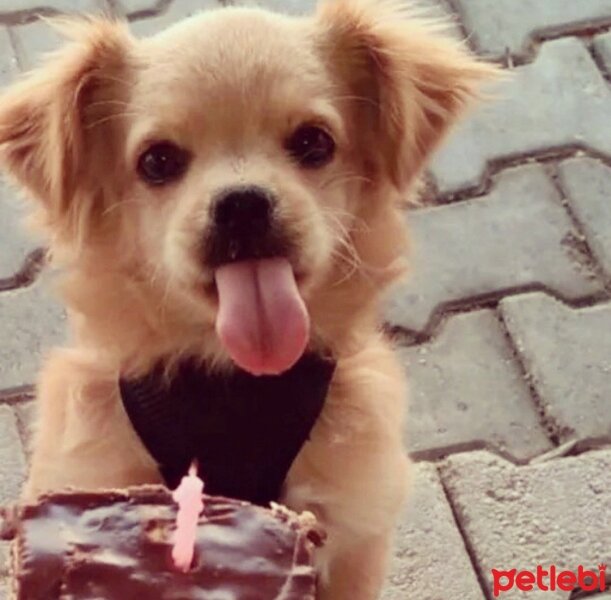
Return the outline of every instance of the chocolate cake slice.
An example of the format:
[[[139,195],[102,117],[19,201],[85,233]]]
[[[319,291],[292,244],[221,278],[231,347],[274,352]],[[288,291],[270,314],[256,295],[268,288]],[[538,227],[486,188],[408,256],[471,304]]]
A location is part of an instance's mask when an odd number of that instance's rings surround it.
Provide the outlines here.
[[[193,565],[188,573],[180,573],[174,568],[171,557],[172,539],[177,509],[170,493],[162,486],[146,486],[123,491],[54,493],[42,497],[38,502],[16,508],[8,519],[14,540],[12,563],[12,599],[20,600],[315,600],[316,576],[312,565],[314,548],[322,543],[322,536],[311,514],[298,515],[276,504],[269,510],[245,502],[218,497],[205,497],[197,531]]]

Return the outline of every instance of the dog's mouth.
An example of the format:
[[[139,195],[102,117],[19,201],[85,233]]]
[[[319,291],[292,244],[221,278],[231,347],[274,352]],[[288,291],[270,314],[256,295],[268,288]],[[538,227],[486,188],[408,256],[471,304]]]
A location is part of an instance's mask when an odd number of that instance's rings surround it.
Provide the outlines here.
[[[214,273],[219,306],[216,323],[216,330],[221,342],[231,357],[238,366],[255,375],[270,375],[282,373],[294,365],[304,352],[309,336],[309,316],[300,292],[297,279],[289,259],[282,257],[273,257],[238,261],[219,266]]]
[[[228,187],[216,195],[211,206],[211,226],[201,245],[202,264],[212,272],[218,306],[216,325],[217,335],[230,356],[239,367],[255,375],[275,375],[290,369],[303,354],[309,338],[309,318],[299,287],[291,257],[295,255],[295,244],[278,218],[278,200],[270,190],[256,185]]]

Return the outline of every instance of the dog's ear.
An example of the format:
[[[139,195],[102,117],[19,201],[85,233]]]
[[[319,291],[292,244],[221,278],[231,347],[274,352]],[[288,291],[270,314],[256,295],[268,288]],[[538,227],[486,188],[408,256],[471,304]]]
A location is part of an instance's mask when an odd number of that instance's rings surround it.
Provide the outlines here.
[[[499,75],[496,66],[480,62],[459,42],[444,34],[448,24],[416,16],[406,0],[321,0],[316,18],[320,33],[320,47],[330,66],[358,107],[355,111],[355,126],[360,144],[365,152],[369,151],[369,162],[372,168],[382,170],[399,189],[407,186],[423,167],[426,160],[471,100],[478,95],[480,84]]]
[[[45,219],[57,235],[62,229],[75,227],[82,230],[87,211],[92,210],[96,199],[81,199],[90,206],[75,206],[88,173],[95,142],[90,135],[91,125],[105,118],[113,106],[113,90],[120,85],[129,44],[132,40],[126,27],[114,21],[99,18],[55,21],[54,25],[72,41],[62,49],[49,57],[46,62],[9,88],[0,98],[0,166],[34,197],[44,210]],[[96,160],[105,161],[108,157],[98,156]]]

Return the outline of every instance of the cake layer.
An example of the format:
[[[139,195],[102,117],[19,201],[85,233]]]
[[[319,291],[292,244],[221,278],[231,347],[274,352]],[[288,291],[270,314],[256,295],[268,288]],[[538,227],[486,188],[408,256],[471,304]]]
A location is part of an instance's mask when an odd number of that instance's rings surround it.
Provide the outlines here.
[[[187,574],[176,572],[171,559],[172,535],[175,529],[176,507],[169,492],[161,486],[145,486],[124,491],[56,493],[42,497],[39,502],[18,508],[13,521],[14,539],[13,566],[14,599],[21,600],[310,600],[315,599],[316,577],[312,564],[314,547],[321,543],[321,535],[311,515],[299,516],[279,506],[267,509],[243,502],[219,497],[206,497],[197,532],[193,567]]]

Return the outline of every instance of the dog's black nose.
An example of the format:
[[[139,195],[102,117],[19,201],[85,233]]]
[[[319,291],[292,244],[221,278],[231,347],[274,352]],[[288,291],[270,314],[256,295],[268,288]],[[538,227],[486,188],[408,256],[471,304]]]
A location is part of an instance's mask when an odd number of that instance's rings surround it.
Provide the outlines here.
[[[216,200],[214,208],[214,221],[216,226],[230,235],[264,235],[270,227],[273,207],[273,199],[267,191],[258,187],[242,187],[225,192]]]
[[[205,237],[203,248],[205,262],[210,266],[217,267],[223,264],[245,260],[268,258],[286,255],[288,251],[288,245],[281,226],[274,212],[276,201],[274,195],[266,189],[255,186],[229,188],[223,191],[214,199],[211,208],[212,226]]]

